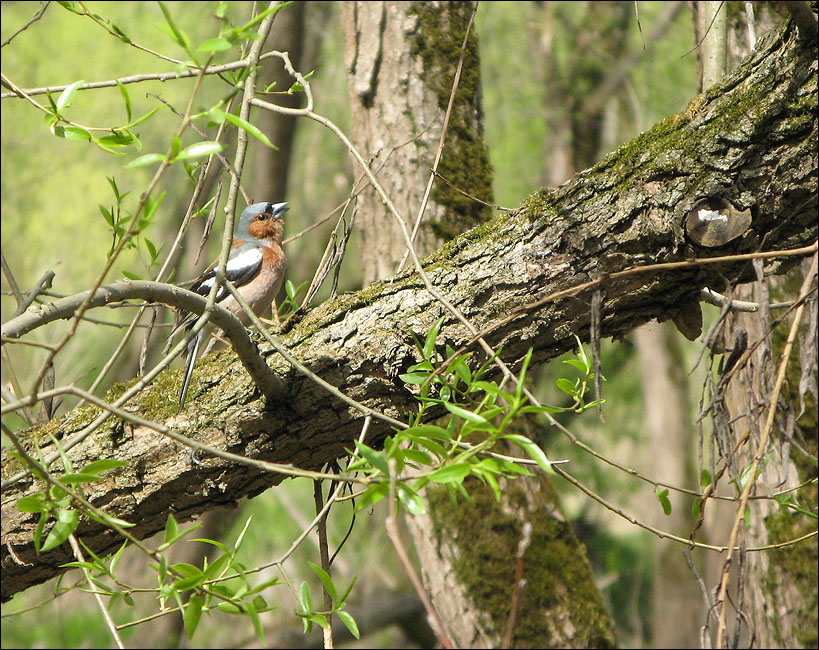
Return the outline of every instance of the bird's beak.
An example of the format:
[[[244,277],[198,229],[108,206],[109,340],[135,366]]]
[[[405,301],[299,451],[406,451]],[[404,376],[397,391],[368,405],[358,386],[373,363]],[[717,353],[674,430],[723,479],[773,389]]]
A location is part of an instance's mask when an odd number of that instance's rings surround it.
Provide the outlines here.
[[[271,208],[271,212],[275,221],[282,218],[289,208],[288,202],[281,202],[283,203],[272,204]]]

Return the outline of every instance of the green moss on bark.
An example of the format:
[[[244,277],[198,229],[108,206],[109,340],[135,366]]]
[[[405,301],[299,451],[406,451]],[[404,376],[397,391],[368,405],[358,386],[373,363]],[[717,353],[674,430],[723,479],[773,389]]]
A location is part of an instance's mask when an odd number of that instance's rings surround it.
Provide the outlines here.
[[[533,512],[527,510],[526,514],[533,526],[532,542],[525,557],[525,576],[527,583],[521,594],[520,610],[513,638],[513,648],[544,648],[551,641],[571,637],[572,646],[606,648],[615,647],[614,633],[599,592],[594,584],[585,552],[566,522],[551,516],[547,511]],[[427,490],[436,536],[463,548],[454,553],[454,569],[458,575],[457,582],[463,585],[477,609],[490,617],[495,634],[500,637],[505,629],[511,606],[515,572],[515,552],[521,536],[522,520],[498,505],[491,490],[476,480],[467,480],[467,486],[472,502],[460,498],[454,504],[445,488]],[[520,485],[509,481],[502,491],[512,510],[522,510],[527,499]],[[556,500],[556,495],[544,495],[546,502]],[[557,628],[555,609],[563,618]]]
[[[486,202],[492,202],[492,172],[483,136],[478,44],[474,29],[468,39],[460,78],[447,131],[445,144],[438,171],[451,185],[437,178],[432,193],[433,200],[447,209],[446,216],[439,222],[428,225],[443,242],[491,217],[491,209],[460,193],[455,187]],[[435,96],[442,115],[446,112],[466,30],[472,10],[472,3],[444,2],[414,2],[408,13],[418,16],[419,24],[411,42],[411,54],[422,60],[424,72],[423,79]]]

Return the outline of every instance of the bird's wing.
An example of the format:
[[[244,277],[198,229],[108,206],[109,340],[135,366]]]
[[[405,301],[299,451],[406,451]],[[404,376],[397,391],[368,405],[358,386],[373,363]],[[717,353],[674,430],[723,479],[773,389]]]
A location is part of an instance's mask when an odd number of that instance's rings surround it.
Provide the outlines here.
[[[232,250],[226,265],[225,274],[226,279],[233,283],[237,288],[249,282],[258,275],[263,259],[261,248],[254,244],[248,243]],[[216,266],[203,273],[202,277],[192,286],[191,290],[204,296],[208,295],[215,280],[216,274]],[[224,287],[220,287],[216,297],[217,303],[229,295],[229,291]]]

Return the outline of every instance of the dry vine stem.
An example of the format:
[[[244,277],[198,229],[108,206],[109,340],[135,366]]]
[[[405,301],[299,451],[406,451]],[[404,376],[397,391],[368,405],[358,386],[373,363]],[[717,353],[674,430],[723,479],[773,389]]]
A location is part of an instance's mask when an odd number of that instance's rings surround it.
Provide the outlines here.
[[[748,472],[748,479],[740,496],[732,529],[730,534],[726,559],[722,570],[716,602],[718,609],[718,623],[716,637],[716,647],[721,648],[725,645],[723,638],[726,633],[726,612],[728,583],[737,537],[744,518],[744,514],[750,492],[755,485],[758,467],[766,451],[773,426],[780,392],[784,381],[788,363],[802,318],[804,301],[795,311],[786,343],[782,353],[775,384],[769,400],[770,404],[764,428]],[[816,282],[819,256],[815,252],[810,269],[801,288],[798,300],[802,301],[812,289],[811,285]]]

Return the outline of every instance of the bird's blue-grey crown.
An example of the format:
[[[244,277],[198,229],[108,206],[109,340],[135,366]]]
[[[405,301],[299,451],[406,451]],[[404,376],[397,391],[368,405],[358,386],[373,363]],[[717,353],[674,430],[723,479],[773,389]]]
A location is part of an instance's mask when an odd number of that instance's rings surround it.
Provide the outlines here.
[[[251,223],[256,216],[264,212],[270,213],[274,220],[279,220],[289,208],[288,202],[275,203],[265,202],[261,202],[250,205],[243,210],[237,228],[237,233],[247,233]]]

